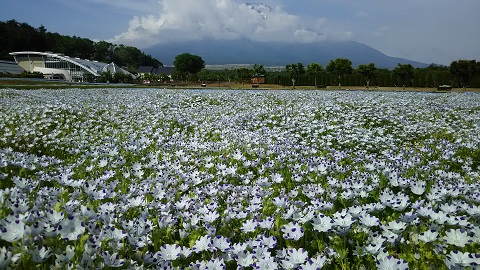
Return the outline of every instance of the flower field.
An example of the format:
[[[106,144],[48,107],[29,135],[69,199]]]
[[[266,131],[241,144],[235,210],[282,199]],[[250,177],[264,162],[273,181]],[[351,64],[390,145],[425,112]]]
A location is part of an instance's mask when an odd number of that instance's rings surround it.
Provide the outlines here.
[[[299,91],[268,91],[85,89],[23,91],[3,89],[0,94],[0,268],[25,269],[319,269],[480,269],[480,93],[442,93]]]

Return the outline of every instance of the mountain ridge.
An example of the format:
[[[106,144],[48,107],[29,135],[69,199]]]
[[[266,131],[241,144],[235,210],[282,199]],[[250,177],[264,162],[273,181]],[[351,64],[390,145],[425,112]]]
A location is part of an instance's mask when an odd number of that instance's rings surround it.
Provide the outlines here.
[[[183,53],[190,53],[200,56],[209,65],[244,64],[258,64],[270,66],[282,66],[293,63],[302,63],[305,65],[315,62],[326,66],[330,60],[338,58],[347,58],[351,60],[354,67],[363,64],[375,63],[378,68],[395,68],[399,63],[404,64],[410,64],[417,68],[429,67],[429,64],[402,58],[389,56],[363,43],[352,41],[324,41],[312,43],[260,42],[256,42],[246,39],[226,40],[204,39],[185,42],[179,42],[161,43],[143,49],[144,52],[160,60],[167,65],[172,64],[176,56]]]

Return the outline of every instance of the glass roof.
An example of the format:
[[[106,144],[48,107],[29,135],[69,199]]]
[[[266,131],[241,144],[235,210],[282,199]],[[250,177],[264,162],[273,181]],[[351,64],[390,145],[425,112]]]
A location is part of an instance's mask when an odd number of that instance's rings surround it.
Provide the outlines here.
[[[0,73],[15,74],[20,74],[25,70],[19,66],[18,66],[16,62],[8,61],[4,61],[0,60]]]
[[[40,55],[54,57],[70,62],[82,67],[89,72],[96,76],[101,76],[101,72],[108,71],[112,73],[120,72],[124,74],[130,74],[129,72],[121,68],[117,65],[113,63],[108,64],[96,61],[86,60],[87,59],[74,58],[60,54],[48,52],[21,51],[23,52],[13,52],[9,54],[13,56],[20,55]]]

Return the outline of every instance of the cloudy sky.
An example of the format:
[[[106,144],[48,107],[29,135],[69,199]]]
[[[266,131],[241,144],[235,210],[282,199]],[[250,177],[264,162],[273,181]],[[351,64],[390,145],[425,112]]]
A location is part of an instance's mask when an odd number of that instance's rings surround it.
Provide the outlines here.
[[[258,41],[315,42],[326,40],[351,40],[364,43],[388,55],[429,63],[448,64],[457,59],[474,59],[480,61],[480,0],[289,0],[261,0],[256,2],[235,0],[39,0],[3,0],[0,16],[1,21],[14,19],[20,22],[26,22],[35,27],[44,25],[48,31],[136,46],[142,48],[161,42],[182,41],[205,38],[224,39],[246,38]]]

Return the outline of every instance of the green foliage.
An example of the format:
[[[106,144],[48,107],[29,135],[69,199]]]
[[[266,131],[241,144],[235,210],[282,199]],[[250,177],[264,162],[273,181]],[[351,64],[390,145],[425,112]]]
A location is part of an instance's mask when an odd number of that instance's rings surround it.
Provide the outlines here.
[[[463,87],[469,86],[470,81],[472,77],[476,75],[480,75],[480,64],[478,63],[474,60],[460,60],[456,61],[453,61],[450,66],[450,71],[452,75],[453,76],[454,76]]]
[[[303,64],[302,63],[298,63],[296,64],[290,64],[286,65],[286,69],[287,73],[289,73],[292,77],[297,78],[304,74],[305,74],[305,69]]]
[[[253,68],[254,72],[254,75],[261,76],[261,75],[265,75],[266,73],[266,71],[263,65],[261,65],[255,64]]]
[[[341,85],[340,78],[348,74],[351,74],[353,70],[352,66],[352,62],[348,59],[344,58],[338,58],[330,61],[326,68],[328,72],[332,73],[334,75],[338,76],[339,82],[339,86]]]
[[[298,63],[296,64],[290,64],[286,65],[286,71],[292,79],[291,79],[293,87],[294,89],[295,87],[295,83],[304,73],[305,75],[305,69],[303,64],[302,63]]]
[[[252,70],[246,69],[248,68],[240,68],[236,70],[236,72],[238,80],[242,82],[246,80],[249,80],[253,74]]]
[[[375,77],[377,73],[377,68],[376,68],[374,63],[371,63],[367,65],[363,64],[358,66],[360,67],[357,68],[357,72],[362,75],[367,83],[367,87],[369,87],[370,83]]]
[[[204,61],[200,56],[194,55],[188,53],[185,53],[178,55],[175,57],[174,64],[176,71],[182,74],[196,74],[202,70],[205,66],[205,62]]]
[[[412,86],[413,83],[409,83],[409,81],[413,82],[413,78],[415,77],[415,70],[413,66],[409,64],[401,64],[399,63],[398,65],[393,71],[394,76],[398,79],[398,83],[403,86],[408,85]]]
[[[315,83],[315,87],[317,87],[317,77],[322,74],[326,72],[325,71],[321,65],[317,63],[312,63],[307,66],[307,71],[305,72],[309,75],[314,77]]]

